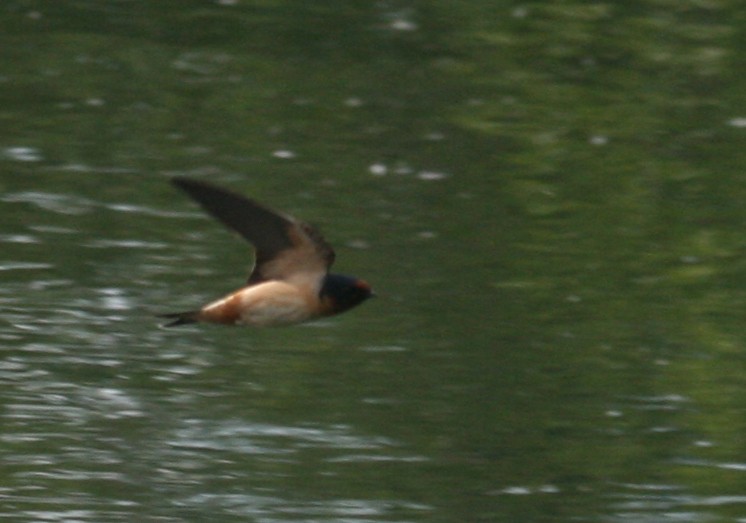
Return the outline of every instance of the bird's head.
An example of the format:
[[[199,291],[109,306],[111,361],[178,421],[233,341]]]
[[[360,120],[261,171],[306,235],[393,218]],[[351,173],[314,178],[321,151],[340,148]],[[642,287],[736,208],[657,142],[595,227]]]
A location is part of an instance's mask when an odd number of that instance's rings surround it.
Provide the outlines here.
[[[372,290],[371,286],[363,280],[348,276],[336,274],[327,274],[323,282],[320,294],[322,301],[326,303],[328,307],[329,315],[341,313],[356,306],[375,295]]]

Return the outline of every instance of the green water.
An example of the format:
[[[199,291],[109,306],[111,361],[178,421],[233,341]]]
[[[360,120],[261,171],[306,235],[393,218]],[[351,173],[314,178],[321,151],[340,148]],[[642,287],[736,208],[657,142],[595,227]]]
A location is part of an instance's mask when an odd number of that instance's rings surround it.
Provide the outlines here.
[[[164,1],[4,1],[0,7],[0,422],[0,519],[23,522],[577,522],[746,521],[746,350],[744,346],[746,220],[745,18],[738,2],[649,0],[622,3],[449,1],[416,2]],[[193,308],[242,284],[251,264],[251,250],[167,183],[172,175],[187,175],[224,185],[319,225],[337,251],[336,271],[366,278],[380,297],[340,317],[294,328],[258,330],[206,326],[160,330],[154,313]]]

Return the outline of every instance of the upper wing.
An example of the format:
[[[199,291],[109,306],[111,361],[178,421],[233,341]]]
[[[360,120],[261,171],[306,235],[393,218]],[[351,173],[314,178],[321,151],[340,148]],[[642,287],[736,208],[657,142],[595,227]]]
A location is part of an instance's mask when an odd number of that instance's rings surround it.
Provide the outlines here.
[[[312,273],[325,274],[334,261],[335,255],[333,249],[312,226],[271,210],[252,200],[207,183],[182,177],[172,178],[173,183],[186,192],[208,212],[228,227],[236,231],[254,245],[256,252],[256,261],[248,282],[250,284],[272,279],[286,280],[299,273]]]

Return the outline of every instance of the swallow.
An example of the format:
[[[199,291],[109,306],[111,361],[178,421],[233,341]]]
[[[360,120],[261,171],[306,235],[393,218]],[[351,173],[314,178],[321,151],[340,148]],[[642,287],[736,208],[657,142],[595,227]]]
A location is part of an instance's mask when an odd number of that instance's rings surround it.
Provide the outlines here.
[[[244,286],[195,310],[158,315],[169,320],[163,327],[171,327],[199,322],[204,322],[228,325],[267,326],[291,325],[342,313],[362,303],[374,295],[370,285],[362,279],[328,272],[335,259],[335,253],[317,229],[288,215],[273,210],[250,199],[211,184],[177,176],[172,182],[197,202],[201,207],[224,225],[236,232],[252,244],[255,251],[254,265]]]

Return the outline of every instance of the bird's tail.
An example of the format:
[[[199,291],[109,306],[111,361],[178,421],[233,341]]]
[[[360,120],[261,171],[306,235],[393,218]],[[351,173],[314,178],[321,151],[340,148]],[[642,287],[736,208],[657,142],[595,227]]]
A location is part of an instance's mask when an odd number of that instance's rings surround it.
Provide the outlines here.
[[[172,320],[162,325],[164,327],[173,327],[187,324],[196,323],[199,319],[199,310],[193,310],[184,312],[160,314],[156,316],[170,320]]]

